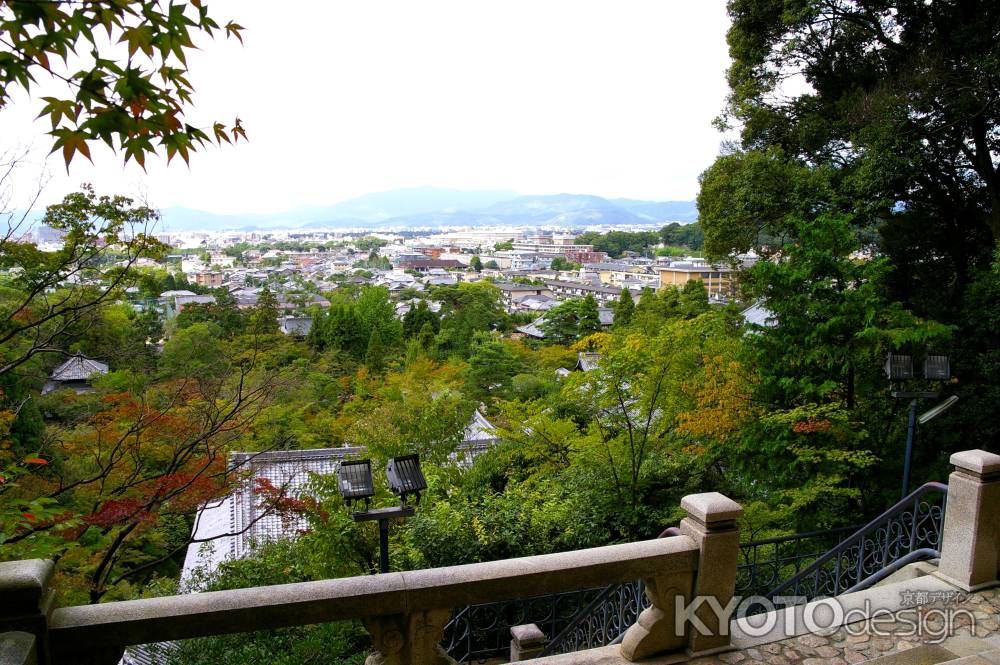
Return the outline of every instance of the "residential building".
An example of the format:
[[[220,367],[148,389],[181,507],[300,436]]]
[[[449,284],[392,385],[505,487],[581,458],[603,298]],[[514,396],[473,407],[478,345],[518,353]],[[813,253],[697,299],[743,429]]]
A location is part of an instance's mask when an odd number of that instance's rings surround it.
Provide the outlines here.
[[[107,374],[110,367],[105,363],[89,358],[78,353],[54,369],[41,391],[43,395],[58,389],[68,388],[74,390],[78,395],[93,390],[89,382],[95,377]]]
[[[217,272],[203,271],[195,274],[195,282],[197,285],[211,288],[216,288],[222,286],[224,277],[222,272]]]
[[[673,262],[665,266],[659,266],[655,268],[659,274],[659,286],[682,289],[688,281],[701,280],[710,295],[723,298],[733,294],[734,284],[733,270],[727,267],[712,265],[705,262],[686,262]]]

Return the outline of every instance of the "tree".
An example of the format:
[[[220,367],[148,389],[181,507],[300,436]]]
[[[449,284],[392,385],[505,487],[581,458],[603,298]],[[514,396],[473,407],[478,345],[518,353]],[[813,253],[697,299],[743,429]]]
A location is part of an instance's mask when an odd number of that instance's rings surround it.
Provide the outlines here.
[[[501,338],[494,333],[484,332],[477,332],[474,336],[470,349],[469,362],[469,375],[474,387],[474,394],[483,397],[487,396],[493,389],[506,389],[510,387],[512,377],[520,371],[521,367],[520,361],[507,347]]]
[[[596,300],[593,294],[589,293],[581,300],[578,311],[577,336],[582,337],[598,332],[602,329]]]
[[[635,304],[629,288],[623,288],[619,298],[616,302],[614,308],[614,320],[613,324],[616,329],[628,326],[631,322],[635,309]]]
[[[471,260],[469,265],[471,269],[478,273],[483,270],[483,265],[481,260],[479,256],[473,256]]]
[[[553,270],[562,271],[579,270],[582,266],[578,263],[568,261],[564,256],[554,256],[549,267]]]
[[[403,318],[403,336],[409,339],[422,332],[425,326],[430,326],[435,335],[440,328],[440,319],[436,313],[430,310],[426,300],[421,299],[417,304],[409,309]]]
[[[257,302],[249,318],[250,330],[255,334],[275,334],[279,332],[278,317],[278,302],[275,296],[265,284],[259,295]]]
[[[381,286],[365,286],[360,293],[356,305],[357,318],[360,326],[360,333],[363,339],[370,340],[372,331],[378,330],[381,344],[386,348],[394,348],[401,342],[403,333],[402,325],[396,317],[395,308],[391,301],[388,288]]]
[[[371,331],[365,356],[365,365],[373,372],[377,373],[382,371],[385,366],[386,349],[379,328],[375,327]]]
[[[156,212],[144,206],[133,207],[133,200],[123,197],[98,196],[86,185],[81,192],[67,195],[62,203],[50,206],[42,219],[43,224],[63,233],[63,246],[55,252],[42,252],[33,243],[25,242],[12,227],[0,239],[0,268],[16,270],[0,291],[0,376],[14,371],[37,356],[65,353],[68,331],[117,298],[123,289],[133,283],[131,268],[141,258],[159,258],[166,248],[148,234],[158,217]]]
[[[442,303],[440,332],[438,336],[438,348],[447,353],[456,353],[463,356],[467,354],[474,334],[478,331],[487,331],[503,327],[507,324],[508,318],[503,308],[500,290],[494,284],[483,282],[464,282],[454,286],[437,287],[430,296]]]
[[[204,365],[187,364],[187,372],[142,391],[103,394],[92,412],[79,421],[64,423],[56,434],[59,443],[46,447],[33,473],[20,475],[16,486],[0,482],[0,544],[5,558],[57,557],[72,602],[85,598],[94,603],[121,585],[150,575],[156,567],[186,548],[191,541],[190,528],[183,518],[194,513],[204,501],[228,494],[239,470],[228,469],[228,454],[265,407],[282,379],[280,372],[264,371],[253,362],[254,350],[247,351],[239,363],[221,362],[235,369],[206,374]],[[7,519],[12,511],[21,511],[19,520]],[[33,504],[42,510],[37,514],[28,510]]]
[[[87,3],[56,0],[49,2],[6,2],[0,8],[0,77],[5,83],[0,90],[0,109],[7,105],[18,88],[30,93],[36,89],[38,73],[66,85],[45,98],[40,114],[52,121],[53,151],[61,148],[67,168],[77,152],[91,160],[90,143],[100,140],[143,166],[147,155],[162,147],[169,160],[178,155],[187,162],[191,153],[210,141],[230,143],[245,135],[238,117],[230,128],[217,121],[207,131],[188,121],[193,89],[188,79],[187,54],[196,48],[193,39],[201,34],[212,36],[220,27],[201,3],[175,4],[152,0]],[[221,30],[242,41],[240,24],[230,21]],[[121,42],[127,45],[127,56],[116,46]]]

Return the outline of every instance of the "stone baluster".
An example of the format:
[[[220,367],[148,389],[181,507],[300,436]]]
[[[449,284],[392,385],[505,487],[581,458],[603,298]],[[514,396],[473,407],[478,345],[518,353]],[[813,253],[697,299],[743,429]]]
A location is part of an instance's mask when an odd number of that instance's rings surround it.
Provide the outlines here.
[[[963,589],[970,591],[996,584],[1000,576],[1000,456],[980,449],[956,453],[949,459],[956,469],[950,476],[938,575]]]
[[[691,538],[699,545],[700,554],[693,598],[713,598],[718,604],[714,607],[710,602],[701,602],[694,613],[702,625],[688,622],[688,649],[692,655],[706,654],[728,649],[730,645],[729,616],[720,616],[717,608],[727,608],[734,595],[739,551],[739,533],[735,522],[742,514],[742,507],[736,502],[717,492],[685,496],[680,504],[687,514],[680,524],[681,533]]]
[[[17,631],[34,636],[34,647],[37,663],[49,663],[48,640],[48,615],[51,608],[52,594],[48,588],[48,583],[53,571],[53,562],[46,560],[35,559],[19,561],[0,562],[0,632]],[[23,636],[14,640],[20,645],[24,640]]]
[[[510,631],[512,638],[510,650],[510,662],[519,662],[535,658],[542,652],[547,644],[547,637],[536,624],[519,625],[511,627]]]
[[[441,645],[444,628],[453,613],[450,609],[439,609],[394,615],[370,617],[362,620],[371,637],[376,651],[366,659],[366,665],[456,665],[456,661],[447,654]]]
[[[691,573],[676,573],[643,579],[651,606],[640,614],[637,622],[626,632],[621,645],[620,654],[630,662],[673,651],[687,651],[695,655],[723,650],[729,647],[728,621],[720,619],[705,602],[695,613],[706,631],[688,621],[678,621],[678,610],[687,606],[693,598],[713,596],[721,607],[727,607],[734,594],[739,541],[735,520],[743,513],[740,505],[721,494],[715,492],[685,496],[680,503],[689,515],[681,521],[681,532],[699,545],[698,571],[692,580]]]

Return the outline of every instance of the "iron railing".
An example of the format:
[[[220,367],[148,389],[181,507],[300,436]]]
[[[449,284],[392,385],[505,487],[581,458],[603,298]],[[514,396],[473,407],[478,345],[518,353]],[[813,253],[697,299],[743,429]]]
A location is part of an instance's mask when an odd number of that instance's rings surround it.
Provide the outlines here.
[[[736,594],[742,596],[799,596],[806,600],[859,590],[879,580],[905,562],[936,556],[940,548],[947,485],[931,482],[922,487],[862,527],[851,526],[757,540],[741,544],[737,571]],[[460,664],[508,655],[511,626],[535,622],[551,638],[541,655],[546,656],[616,644],[649,603],[640,580],[596,588],[523,600],[466,607],[457,611],[445,631],[445,648]],[[660,537],[681,535],[675,526],[664,531]],[[759,606],[750,611],[764,611]]]
[[[736,593],[740,595],[756,595],[766,590],[775,582],[798,572],[857,528],[843,527],[837,529],[818,531],[753,541],[741,544]],[[549,641],[540,656],[551,655],[604,646],[618,642],[649,602],[645,595],[641,582],[609,586],[566,624],[565,628]],[[682,535],[677,527],[671,527],[661,532],[660,537]]]
[[[807,566],[860,528],[855,525],[826,530],[822,530],[755,540],[741,544],[737,569],[736,594],[742,596],[766,595],[775,586],[799,573]]]
[[[922,486],[810,564],[800,572],[772,588],[765,596],[772,599],[777,596],[800,597],[806,600],[821,597],[830,597],[862,589],[868,580],[875,579],[876,574],[918,550],[925,550],[928,556],[936,556],[940,550],[943,523],[948,487],[943,483],[931,482]]]
[[[606,590],[602,587],[598,587],[543,596],[473,605],[457,609],[445,627],[443,645],[450,656],[460,663],[468,663],[509,656],[511,635],[509,630],[514,626],[533,623],[548,635],[559,634],[578,613]]]

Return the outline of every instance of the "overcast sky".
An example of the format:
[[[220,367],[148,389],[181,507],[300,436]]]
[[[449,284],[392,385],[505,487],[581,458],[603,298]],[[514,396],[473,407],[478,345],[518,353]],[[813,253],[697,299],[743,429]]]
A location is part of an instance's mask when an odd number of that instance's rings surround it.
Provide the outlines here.
[[[189,60],[196,95],[191,119],[200,125],[240,116],[251,140],[236,147],[210,148],[194,156],[189,170],[181,161],[152,160],[147,174],[108,151],[94,149],[95,167],[78,155],[67,176],[59,155],[51,157],[44,203],[57,200],[82,182],[92,182],[102,191],[145,196],[154,206],[183,206],[222,213],[282,211],[296,206],[329,204],[369,192],[423,185],[464,189],[512,189],[524,194],[580,193],[661,200],[694,198],[698,174],[712,162],[722,138],[710,124],[723,106],[727,63],[725,0],[296,0],[278,3],[255,0],[213,0],[208,4],[216,19],[233,18],[246,27],[243,48],[235,40],[201,40],[202,51]],[[0,115],[0,147],[32,142],[40,156],[47,150],[46,119],[35,121],[41,102],[21,97]]]

